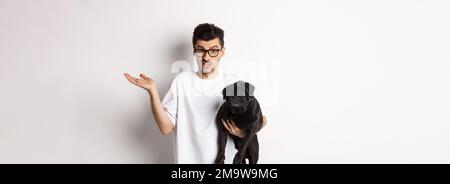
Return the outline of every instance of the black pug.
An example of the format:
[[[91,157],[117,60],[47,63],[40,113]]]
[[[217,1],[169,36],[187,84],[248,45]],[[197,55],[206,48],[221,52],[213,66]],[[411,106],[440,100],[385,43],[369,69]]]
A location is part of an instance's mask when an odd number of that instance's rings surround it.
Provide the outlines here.
[[[237,152],[233,160],[233,164],[246,164],[245,159],[247,158],[250,164],[256,164],[259,156],[259,145],[256,133],[259,131],[262,126],[262,118],[263,118],[259,103],[253,94],[255,87],[250,83],[242,81],[238,81],[225,87],[222,92],[225,101],[220,108],[216,117],[216,121],[218,128],[218,143],[219,147],[217,156],[215,162],[217,164],[223,164],[225,157],[225,150],[228,134],[233,138]],[[236,126],[243,130],[246,136],[242,138],[229,134],[228,130],[223,126],[221,119],[232,120],[235,122]]]

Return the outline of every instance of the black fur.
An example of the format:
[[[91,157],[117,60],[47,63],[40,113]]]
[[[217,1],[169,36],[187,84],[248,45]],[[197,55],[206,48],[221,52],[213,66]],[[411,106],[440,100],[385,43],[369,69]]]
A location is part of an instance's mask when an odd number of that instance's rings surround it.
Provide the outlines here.
[[[245,159],[248,159],[249,164],[256,164],[259,156],[259,145],[256,133],[262,127],[262,113],[258,102],[253,94],[255,87],[250,83],[242,81],[237,82],[229,85],[221,91],[225,100],[225,101],[220,108],[216,117],[216,120],[219,132],[218,137],[218,143],[219,147],[218,154],[215,161],[216,164],[223,164],[225,157],[225,151],[227,136],[229,133],[227,129],[223,126],[221,119],[233,120],[237,126],[244,131],[246,136],[242,138],[237,137],[230,134],[234,141],[236,149],[238,150],[233,160],[233,164],[246,164]]]

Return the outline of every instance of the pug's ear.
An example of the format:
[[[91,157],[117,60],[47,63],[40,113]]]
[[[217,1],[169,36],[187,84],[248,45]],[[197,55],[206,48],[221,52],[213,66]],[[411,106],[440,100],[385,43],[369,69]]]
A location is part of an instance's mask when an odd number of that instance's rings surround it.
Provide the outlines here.
[[[236,89],[235,84],[237,83],[232,83],[234,84],[231,84],[224,88],[222,92],[224,100],[227,96],[234,96],[236,95],[236,91],[235,91]]]
[[[225,101],[226,97],[226,89],[228,88],[224,88],[222,91],[223,98]]]
[[[254,93],[255,87],[251,84],[247,82],[245,83],[246,95],[247,96],[254,96]]]

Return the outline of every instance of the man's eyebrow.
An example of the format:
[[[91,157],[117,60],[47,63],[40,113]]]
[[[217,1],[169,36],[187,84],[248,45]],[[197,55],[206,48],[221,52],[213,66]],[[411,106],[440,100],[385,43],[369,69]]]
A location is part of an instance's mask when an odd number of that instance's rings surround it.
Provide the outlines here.
[[[220,47],[216,45],[211,47],[209,48],[211,49],[217,49]],[[196,46],[197,49],[206,49],[202,46]]]

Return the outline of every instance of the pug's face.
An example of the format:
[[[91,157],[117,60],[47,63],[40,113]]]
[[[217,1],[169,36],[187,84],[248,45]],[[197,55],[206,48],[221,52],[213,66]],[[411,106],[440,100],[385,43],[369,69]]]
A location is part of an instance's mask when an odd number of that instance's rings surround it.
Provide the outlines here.
[[[253,97],[254,86],[251,84],[247,82],[242,81],[238,81],[238,82],[231,84],[225,88],[223,89],[222,94],[223,92],[223,97],[225,100],[225,104],[227,109],[231,114],[236,115],[242,114],[246,112]]]

